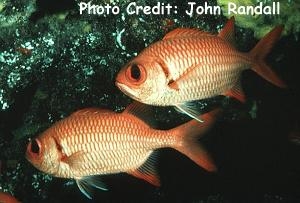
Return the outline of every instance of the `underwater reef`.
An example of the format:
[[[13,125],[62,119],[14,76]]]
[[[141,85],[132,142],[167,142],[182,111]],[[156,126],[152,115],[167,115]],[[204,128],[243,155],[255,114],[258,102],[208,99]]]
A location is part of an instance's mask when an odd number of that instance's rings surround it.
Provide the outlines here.
[[[185,15],[186,4],[174,0],[161,2],[176,4],[179,12],[168,15],[129,15],[123,12],[117,15],[97,15],[79,14],[78,0],[0,0],[0,184],[0,191],[12,193],[21,202],[151,202],[207,202],[211,203],[232,202],[264,202],[269,203],[300,202],[300,147],[288,140],[290,132],[299,131],[300,97],[299,67],[296,66],[300,51],[300,14],[297,0],[280,1],[282,14],[276,17],[252,16],[234,16],[237,22],[236,33],[236,45],[240,51],[249,51],[265,33],[278,24],[285,24],[285,34],[266,59],[272,68],[288,85],[289,89],[280,89],[270,84],[250,70],[244,71],[242,83],[247,99],[245,104],[222,96],[197,102],[202,112],[221,104],[226,109],[221,119],[209,133],[201,140],[214,159],[218,167],[218,173],[208,173],[197,166],[187,158],[171,149],[162,149],[158,162],[162,185],[159,189],[125,174],[104,176],[103,178],[109,187],[109,191],[95,191],[95,200],[88,200],[81,194],[73,180],[60,179],[44,174],[33,167],[24,157],[27,143],[54,123],[79,109],[87,107],[100,107],[121,111],[132,101],[114,85],[116,75],[125,64],[151,43],[160,39],[169,31],[177,27],[195,27],[217,34],[227,20],[225,15],[198,15],[191,17]],[[168,129],[187,121],[188,117],[170,108],[155,108],[155,118],[159,129]],[[93,0],[94,4],[108,4],[117,5],[124,11],[130,1],[109,0]],[[150,0],[137,1],[141,5],[155,5],[158,1]],[[223,5],[226,1],[209,0],[209,5]],[[257,2],[248,0],[239,3]]]
[[[235,17],[237,25],[246,28],[252,29],[256,38],[262,38],[271,29],[276,25],[281,24],[285,26],[284,35],[299,33],[300,31],[300,5],[298,0],[279,0],[275,1],[271,0],[262,1],[252,0],[217,0],[218,4],[222,7],[223,13],[229,18],[227,11],[228,11],[228,2],[234,3],[238,6],[255,6],[262,2],[263,2],[263,5],[270,6],[274,2],[280,2],[280,15],[236,15]]]

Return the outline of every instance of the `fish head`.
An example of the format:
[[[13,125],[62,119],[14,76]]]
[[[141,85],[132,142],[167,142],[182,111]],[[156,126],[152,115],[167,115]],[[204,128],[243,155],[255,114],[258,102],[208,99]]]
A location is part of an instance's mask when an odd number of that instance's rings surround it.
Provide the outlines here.
[[[46,131],[45,133],[38,137],[30,141],[28,144],[26,152],[26,158],[33,166],[42,171],[49,174],[55,175],[59,168],[60,160],[62,156],[62,154],[57,143],[56,139],[50,134]]]
[[[167,83],[167,78],[165,73],[163,67],[159,61],[153,57],[144,57],[142,58],[140,57],[133,60],[123,67],[116,77],[116,86],[125,94],[133,99],[138,101],[142,103],[150,104],[154,104],[163,96],[166,89]]]

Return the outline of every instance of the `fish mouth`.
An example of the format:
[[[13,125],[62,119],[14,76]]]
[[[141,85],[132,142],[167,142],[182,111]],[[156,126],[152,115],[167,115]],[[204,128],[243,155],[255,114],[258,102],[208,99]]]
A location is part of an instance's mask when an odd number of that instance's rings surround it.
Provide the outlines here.
[[[126,85],[120,82],[116,81],[115,84],[123,93],[136,100],[139,100],[137,96],[137,92],[136,92],[130,88]]]

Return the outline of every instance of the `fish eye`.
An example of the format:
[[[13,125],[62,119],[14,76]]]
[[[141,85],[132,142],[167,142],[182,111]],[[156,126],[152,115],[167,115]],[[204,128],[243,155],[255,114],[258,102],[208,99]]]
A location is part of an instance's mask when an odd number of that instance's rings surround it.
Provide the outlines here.
[[[131,77],[132,78],[136,80],[139,80],[141,76],[141,71],[139,67],[137,66],[139,65],[133,64],[130,69],[130,73]]]
[[[31,143],[31,152],[35,153],[39,153],[39,151],[40,149],[38,144],[36,140],[33,140]]]
[[[132,63],[127,69],[125,74],[126,74],[127,79],[131,82],[135,84],[140,84],[144,82],[146,78],[146,72],[145,68],[141,65],[136,64]]]

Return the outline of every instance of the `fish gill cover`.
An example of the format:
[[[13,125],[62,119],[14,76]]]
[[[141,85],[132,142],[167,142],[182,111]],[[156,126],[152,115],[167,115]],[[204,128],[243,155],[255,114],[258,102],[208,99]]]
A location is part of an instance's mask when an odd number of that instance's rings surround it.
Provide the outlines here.
[[[160,1],[160,6],[169,4],[175,6],[170,14],[147,14],[143,13],[131,14],[126,10],[131,1],[95,0],[89,4],[115,6],[119,8],[119,14],[108,13],[94,14],[84,11],[80,14],[80,3],[88,3],[88,1],[70,0],[0,0],[0,187],[0,191],[12,194],[23,202],[215,202],[300,202],[300,149],[298,143],[288,141],[291,134],[299,141],[299,86],[297,60],[300,45],[299,38],[299,4],[296,0],[286,1],[279,1],[281,6],[280,14],[271,15],[259,14],[251,16],[237,13],[236,44],[238,50],[249,51],[257,42],[262,29],[270,29],[279,23],[285,24],[287,30],[285,35],[276,45],[267,59],[272,68],[287,84],[289,89],[283,90],[273,86],[251,71],[244,71],[242,75],[242,85],[248,101],[243,105],[233,99],[220,97],[198,101],[200,111],[206,111],[220,104],[225,110],[221,119],[209,133],[201,140],[214,159],[218,169],[217,173],[207,173],[181,154],[169,149],[162,149],[157,162],[162,185],[159,189],[144,182],[123,174],[103,177],[110,191],[96,191],[95,198],[90,201],[81,194],[72,180],[54,178],[35,169],[24,158],[25,150],[29,139],[35,137],[54,123],[78,109],[86,107],[103,107],[120,111],[132,101],[114,86],[115,78],[121,67],[151,43],[160,39],[169,31],[178,27],[200,28],[216,34],[227,21],[226,12],[188,15],[186,11],[190,9],[192,3],[177,1]],[[157,128],[170,129],[190,119],[186,116],[177,112],[170,108],[155,108],[155,117]],[[227,1],[194,1],[199,6],[224,6]],[[141,1],[135,3],[142,6],[156,6],[158,1]],[[231,1],[253,6],[257,6],[257,1]]]

